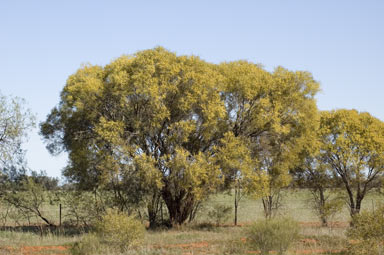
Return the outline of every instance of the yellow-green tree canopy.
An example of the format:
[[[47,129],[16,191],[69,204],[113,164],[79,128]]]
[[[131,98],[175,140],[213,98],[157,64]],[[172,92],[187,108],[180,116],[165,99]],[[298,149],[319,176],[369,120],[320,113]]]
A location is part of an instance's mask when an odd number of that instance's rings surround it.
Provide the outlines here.
[[[343,182],[349,198],[349,202],[350,212],[352,216],[360,211],[362,201],[365,196],[377,183],[375,183],[384,172],[384,123],[378,119],[365,112],[359,112],[355,110],[338,110],[336,111],[325,111],[321,113],[320,131],[320,135],[323,141],[323,146],[321,150],[321,157],[334,172],[337,177]]]
[[[297,166],[302,158],[303,151],[312,151],[316,136],[315,131],[318,126],[318,119],[316,103],[314,97],[320,87],[309,72],[292,72],[280,67],[276,68],[272,73],[266,71],[258,65],[244,61],[223,63],[220,67],[225,79],[224,91],[229,128],[236,137],[241,137],[247,142],[252,158],[257,159],[258,165],[257,169],[267,174],[269,185],[265,187],[265,194],[268,201],[264,200],[268,205],[266,209],[266,215],[270,218],[270,211],[274,198],[282,187],[287,186],[290,182],[289,170]]]
[[[62,92],[59,106],[55,108],[41,126],[41,132],[48,143],[47,147],[53,154],[64,150],[69,152],[70,163],[63,174],[85,187],[109,185],[132,195],[128,190],[132,187],[145,193],[151,192],[151,197],[161,196],[167,206],[172,221],[179,224],[185,221],[195,205],[222,184],[227,170],[237,168],[255,180],[266,180],[248,170],[272,173],[276,169],[275,180],[297,161],[301,150],[307,145],[316,110],[314,96],[319,86],[307,72],[291,72],[280,67],[271,73],[254,64],[242,61],[217,65],[208,63],[195,56],[179,56],[160,47],[150,50],[141,51],[132,56],[122,56],[104,67],[87,65],[69,77]],[[232,145],[239,142],[244,143],[241,148],[249,150],[245,161],[235,155],[220,161],[238,147]],[[273,161],[273,166],[265,166],[268,161]],[[251,166],[244,161],[255,163]],[[284,176],[281,182],[287,182]],[[122,180],[129,180],[126,184]],[[225,149],[220,147],[228,145]]]
[[[132,171],[146,171],[139,180],[143,185],[156,183],[169,210],[171,220],[180,223],[184,222],[196,202],[214,188],[221,181],[219,168],[211,162],[213,144],[221,135],[221,128],[225,113],[225,108],[220,96],[218,88],[221,77],[212,64],[207,63],[196,57],[178,56],[161,48],[139,52],[133,56],[123,56],[105,67],[85,66],[69,77],[61,95],[61,102],[58,108],[54,109],[42,127],[42,132],[49,141],[48,147],[53,152],[63,148],[69,152],[70,164],[64,173],[75,180],[87,184],[118,182],[120,174]]]

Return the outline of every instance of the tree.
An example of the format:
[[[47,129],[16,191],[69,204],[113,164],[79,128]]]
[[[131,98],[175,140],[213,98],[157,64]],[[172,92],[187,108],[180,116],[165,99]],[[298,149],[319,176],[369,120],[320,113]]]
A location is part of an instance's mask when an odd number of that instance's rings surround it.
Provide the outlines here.
[[[48,148],[53,154],[65,150],[69,152],[70,164],[63,173],[73,180],[89,186],[120,183],[122,172],[131,171],[145,177],[146,183],[153,184],[150,197],[157,199],[160,195],[167,206],[172,224],[182,224],[188,217],[195,204],[212,192],[221,181],[219,168],[214,164],[212,148],[217,140],[222,136],[221,123],[225,115],[224,103],[221,101],[218,87],[221,77],[212,64],[208,64],[197,57],[178,56],[159,47],[137,53],[133,56],[123,56],[105,67],[93,66],[86,66],[78,70],[74,75],[70,76],[61,94],[61,101],[58,107],[53,109],[45,122],[41,126],[41,131],[48,143]]]
[[[25,139],[27,130],[28,130],[34,126],[34,117],[29,110],[24,108],[24,100],[15,97],[8,98],[0,93],[0,168],[10,167],[15,164],[20,164],[23,160],[23,153],[20,146],[24,139]]]
[[[270,218],[277,207],[280,197],[280,190],[291,182],[289,171],[300,163],[302,152],[311,147],[316,136],[314,132],[318,123],[316,103],[314,97],[318,90],[319,85],[308,72],[292,72],[280,67],[271,73],[264,70],[258,65],[243,61],[221,64],[221,71],[225,78],[225,83],[223,96],[225,101],[229,128],[233,133],[235,137],[242,137],[247,143],[251,152],[251,158],[258,164],[254,169],[265,173],[268,177],[268,182],[262,199],[266,217]]]
[[[237,225],[238,221],[238,213],[239,203],[245,194],[256,194],[254,193],[262,194],[265,183],[267,180],[267,176],[262,172],[254,168],[257,167],[257,163],[252,160],[251,155],[246,143],[239,137],[235,137],[232,132],[227,132],[220,141],[220,145],[217,150],[216,155],[217,163],[220,167],[225,177],[224,184],[224,188],[234,192],[234,225]]]
[[[25,175],[21,176],[17,181],[9,182],[8,181],[6,190],[2,194],[3,201],[11,205],[15,208],[20,211],[24,214],[31,214],[43,220],[46,224],[50,226],[54,226],[51,220],[46,217],[43,210],[43,206],[47,203],[53,203],[58,201],[58,197],[56,195],[53,191],[47,192],[46,187],[40,180],[46,180],[50,179],[42,174],[33,173],[33,176],[29,176]]]
[[[321,113],[320,134],[322,141],[324,145],[321,150],[321,157],[324,163],[326,163],[343,184],[348,196],[348,202],[350,213],[352,217],[360,212],[362,201],[368,192],[377,185],[376,181],[383,176],[384,170],[384,123],[368,113],[361,113],[355,110],[338,110],[334,111],[325,111]]]
[[[341,210],[344,204],[343,198],[337,194],[336,188],[340,187],[340,184],[333,174],[331,169],[323,162],[322,163],[319,153],[321,148],[317,147],[318,151],[316,153],[309,155],[304,159],[303,164],[296,169],[294,173],[296,178],[296,182],[302,187],[310,190],[312,197],[312,205],[315,212],[319,217],[323,226],[327,226],[329,218]],[[330,194],[329,190],[332,190]]]
[[[313,98],[319,87],[308,72],[291,72],[279,67],[272,74],[254,64],[241,61],[218,65],[210,64],[194,56],[178,56],[160,47],[139,52],[132,56],[123,56],[105,67],[95,66],[85,66],[69,77],[62,92],[59,106],[53,109],[41,127],[41,132],[48,143],[47,147],[53,154],[64,150],[69,152],[70,163],[64,172],[67,177],[85,187],[110,187],[119,199],[121,194],[136,195],[138,200],[146,200],[148,207],[148,215],[155,215],[161,198],[165,202],[173,224],[181,224],[191,215],[198,204],[221,185],[226,175],[217,160],[218,149],[225,133],[230,132],[250,149],[250,158],[256,163],[252,169],[258,176],[262,171],[269,175],[269,182],[280,186],[288,180],[288,170],[297,160],[299,151],[308,144],[308,139],[316,106]],[[128,183],[136,183],[138,192],[122,192],[130,189]],[[273,166],[265,166],[272,158]]]

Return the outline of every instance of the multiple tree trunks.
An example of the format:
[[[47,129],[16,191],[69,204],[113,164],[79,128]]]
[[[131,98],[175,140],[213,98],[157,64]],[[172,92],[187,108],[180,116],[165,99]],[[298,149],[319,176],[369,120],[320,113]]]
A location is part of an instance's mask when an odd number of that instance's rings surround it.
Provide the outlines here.
[[[265,195],[264,204],[268,217],[273,214],[274,194],[283,187],[288,186],[291,180],[289,171],[300,166],[304,159],[304,155],[312,155],[319,151],[326,152],[323,158],[334,158],[332,153],[347,150],[352,155],[370,151],[384,151],[382,123],[362,113],[360,117],[348,116],[348,112],[339,112],[347,117],[347,125],[350,129],[334,134],[328,132],[340,129],[344,126],[325,113],[319,114],[314,97],[319,90],[319,85],[308,72],[292,71],[279,67],[270,73],[258,65],[244,60],[217,64],[208,63],[195,56],[180,56],[159,47],[154,49],[141,51],[132,56],[123,56],[103,67],[90,65],[83,67],[69,77],[61,95],[60,105],[52,110],[46,121],[41,124],[41,132],[47,142],[47,147],[53,155],[66,150],[69,154],[69,164],[63,174],[81,185],[100,187],[126,187],[125,198],[118,201],[146,201],[151,222],[155,222],[158,212],[159,198],[153,194],[160,194],[168,210],[172,224],[181,224],[191,218],[197,205],[211,194],[224,188],[233,189],[235,180],[241,180],[243,190],[248,193],[259,193]],[[342,148],[332,139],[334,135],[347,138],[356,133],[360,135],[351,140],[356,143],[348,148]],[[371,181],[378,176],[378,171],[370,171],[363,188],[361,200],[369,189]],[[367,168],[383,162],[371,153],[362,157],[369,160]],[[360,208],[359,199],[351,202],[351,212],[357,212]],[[331,162],[326,163],[332,168],[340,162]],[[369,134],[381,135],[377,139]],[[325,145],[319,147],[319,139]],[[239,200],[235,203],[236,213]],[[359,119],[355,124],[351,119]],[[136,199],[127,199],[133,195]],[[361,151],[354,149],[364,147]]]

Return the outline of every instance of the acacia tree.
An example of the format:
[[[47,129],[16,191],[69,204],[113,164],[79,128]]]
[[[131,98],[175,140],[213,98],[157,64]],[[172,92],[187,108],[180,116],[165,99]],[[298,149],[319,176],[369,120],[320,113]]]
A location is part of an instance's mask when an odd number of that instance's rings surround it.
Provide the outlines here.
[[[224,184],[224,188],[227,189],[233,190],[234,194],[234,225],[237,225],[238,221],[238,213],[239,203],[245,194],[262,194],[268,177],[262,172],[255,169],[258,164],[252,158],[246,143],[242,139],[241,137],[235,137],[232,132],[227,132],[220,141],[220,145],[216,152],[216,159],[225,177]]]
[[[223,145],[223,134],[231,132],[236,139],[248,147],[250,158],[255,164],[252,169],[257,174],[264,171],[268,176],[268,188],[282,187],[288,180],[288,170],[297,159],[297,154],[306,145],[312,125],[313,112],[317,109],[313,98],[319,86],[307,72],[292,73],[280,67],[272,74],[254,64],[241,61],[218,65],[209,64],[193,56],[178,56],[161,48],[137,52],[134,56],[124,56],[103,67],[86,65],[69,78],[62,92],[59,106],[55,108],[41,126],[41,132],[48,143],[47,147],[53,154],[64,150],[69,152],[70,163],[64,172],[66,176],[86,187],[102,186],[113,188],[118,201],[128,201],[129,196],[138,196],[136,200],[146,200],[149,214],[155,218],[159,198],[167,205],[172,224],[181,224],[192,214],[197,205],[222,183],[228,168],[235,174],[234,166],[242,168],[241,158],[233,157],[229,168],[219,164],[218,148]],[[129,187],[134,187],[139,192],[130,192]],[[226,153],[234,146],[227,146]]]
[[[252,158],[257,162],[256,170],[265,173],[268,177],[262,200],[266,217],[270,218],[275,210],[280,198],[280,190],[291,182],[289,170],[300,163],[302,152],[312,146],[315,136],[314,132],[317,124],[317,109],[314,97],[318,89],[319,85],[308,72],[292,72],[280,67],[276,68],[274,72],[270,73],[264,70],[260,66],[244,61],[225,63],[220,66],[225,78],[224,95],[229,128],[233,133],[235,137],[241,137],[248,143]]]
[[[8,98],[0,93],[0,168],[10,167],[15,164],[18,164],[23,161],[23,153],[20,147],[21,144],[25,138],[27,130],[28,130],[34,126],[34,117],[29,110],[24,108],[24,101],[19,98]]]
[[[215,71],[213,66],[196,57],[178,56],[161,48],[139,52],[133,56],[123,56],[105,67],[93,66],[85,66],[69,77],[61,95],[61,101],[58,107],[53,110],[41,127],[41,131],[48,143],[48,148],[53,154],[65,150],[69,152],[70,163],[64,173],[68,177],[85,185],[121,184],[121,176],[128,171],[134,172],[138,179],[141,187],[148,191],[147,184],[151,184],[149,197],[155,199],[161,196],[167,206],[172,224],[181,224],[187,219],[196,204],[217,186],[221,181],[219,168],[214,164],[212,156],[213,145],[221,136],[221,122],[225,115],[225,109],[218,90],[220,75]]]
[[[320,155],[320,147],[316,147],[316,152],[307,155],[303,161],[302,165],[295,169],[294,174],[296,178],[296,181],[301,187],[309,189],[312,196],[312,205],[315,212],[319,217],[323,226],[327,226],[329,218],[341,210],[344,203],[342,197],[338,195],[335,188],[340,187],[340,184],[327,164],[322,161]]]
[[[8,190],[4,191],[2,198],[5,202],[11,205],[22,213],[34,215],[44,221],[48,226],[55,226],[52,222],[45,214],[43,210],[44,204],[49,203],[57,202],[57,198],[53,192],[47,192],[46,187],[41,183],[39,183],[35,176],[25,176],[20,182],[16,183],[9,183]]]
[[[348,202],[350,213],[352,217],[360,212],[362,202],[367,193],[374,187],[377,186],[377,181],[383,176],[384,170],[384,123],[378,119],[365,112],[361,113],[355,110],[343,110],[329,111],[325,111],[321,113],[320,134],[324,146],[321,150],[321,155],[323,162],[327,164],[333,170],[335,175],[344,185],[348,198]]]

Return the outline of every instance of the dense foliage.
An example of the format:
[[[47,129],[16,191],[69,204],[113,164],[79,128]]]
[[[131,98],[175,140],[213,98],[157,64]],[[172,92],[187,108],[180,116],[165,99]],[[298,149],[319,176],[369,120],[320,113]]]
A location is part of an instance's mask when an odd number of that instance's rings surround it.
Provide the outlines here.
[[[141,222],[131,216],[128,216],[116,210],[107,210],[100,221],[96,225],[96,232],[99,237],[101,242],[104,242],[111,246],[118,247],[123,251],[132,246],[137,244],[144,237],[145,229]]]
[[[299,163],[301,150],[311,145],[311,132],[316,126],[316,106],[314,98],[319,86],[307,72],[292,72],[280,67],[271,73],[252,63],[241,61],[216,65],[208,63],[194,56],[178,56],[162,48],[137,52],[134,56],[123,56],[105,67],[95,66],[84,66],[69,78],[62,92],[60,105],[53,109],[47,119],[41,126],[41,132],[48,143],[48,148],[53,154],[64,150],[69,152],[70,163],[64,172],[67,177],[85,187],[106,187],[115,191],[116,199],[120,205],[145,201],[148,207],[148,214],[156,218],[160,198],[166,203],[172,224],[181,224],[188,218],[197,204],[226,183],[227,178],[234,180],[248,177],[255,191],[265,190],[266,214],[270,216],[274,197],[281,187],[288,185],[290,181],[288,170]],[[224,154],[230,154],[236,149],[231,143],[240,143],[249,149],[247,162],[238,157],[228,160]],[[219,152],[225,156],[218,157]]]
[[[325,112],[321,112],[320,135],[322,142],[322,146],[320,151],[321,159],[333,172],[335,177],[344,185],[348,198],[348,202],[350,213],[352,217],[360,211],[362,202],[367,193],[375,187],[377,187],[382,184],[378,182],[384,173],[384,123],[368,113],[360,113],[355,110],[336,110],[338,111]]]
[[[160,47],[118,58],[105,66],[84,65],[69,77],[61,93],[60,101],[39,127],[48,149],[54,155],[66,151],[69,155],[69,161],[63,172],[67,182],[60,187],[58,179],[46,176],[45,172],[31,172],[26,166],[21,145],[34,122],[34,118],[21,99],[0,96],[0,212],[0,221],[5,228],[10,221],[19,226],[38,221],[41,237],[46,229],[59,233],[66,228],[85,234],[80,241],[75,243],[70,251],[74,254],[96,254],[106,252],[124,252],[144,238],[144,223],[149,222],[149,227],[170,227],[193,221],[201,208],[211,208],[205,215],[219,227],[227,221],[233,209],[226,203],[214,204],[211,194],[224,193],[233,194],[234,224],[238,225],[238,212],[244,195],[262,200],[265,219],[249,226],[246,239],[232,240],[226,245],[229,253],[245,252],[246,248],[258,249],[264,255],[273,250],[282,255],[298,237],[299,228],[297,223],[290,219],[275,218],[282,203],[282,189],[293,186],[309,189],[312,196],[310,203],[324,227],[348,204],[352,221],[346,237],[352,240],[346,250],[351,254],[381,254],[383,249],[383,208],[359,214],[364,198],[375,188],[381,188],[384,180],[384,123],[368,113],[351,110],[318,111],[315,98],[320,86],[308,72],[288,70],[282,67],[267,72],[262,66],[246,61],[236,61],[217,64],[208,63],[195,56],[180,56]],[[214,227],[211,223],[201,222],[195,228]],[[346,247],[345,238],[339,246]]]

